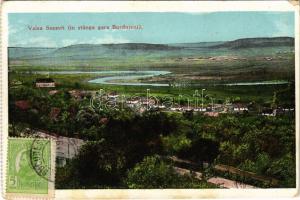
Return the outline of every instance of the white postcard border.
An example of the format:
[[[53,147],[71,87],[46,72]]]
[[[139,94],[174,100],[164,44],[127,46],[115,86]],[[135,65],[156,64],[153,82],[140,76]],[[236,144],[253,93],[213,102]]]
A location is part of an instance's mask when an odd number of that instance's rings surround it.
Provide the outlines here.
[[[4,161],[6,161],[8,130],[8,92],[7,87],[8,73],[7,69],[8,63],[7,57],[8,37],[8,24],[7,13],[14,13],[45,12],[139,12],[208,12],[231,11],[295,11],[295,52],[296,100],[296,163],[297,167],[296,174],[296,188],[290,189],[200,189],[173,189],[135,190],[105,189],[107,190],[56,190],[55,195],[57,199],[148,199],[167,199],[174,198],[179,199],[194,198],[220,198],[237,197],[241,198],[252,197],[269,197],[273,198],[286,197],[293,197],[299,194],[299,122],[300,116],[299,111],[299,79],[300,75],[299,64],[299,5],[295,6],[286,1],[185,1],[156,1],[152,2],[140,1],[106,1],[96,2],[92,1],[88,2],[84,1],[50,1],[46,2],[36,1],[12,1],[6,2],[2,5],[1,39],[2,39],[1,86],[1,92],[0,96],[1,100],[0,108],[1,114],[1,143],[2,183],[2,195],[5,191],[5,180],[6,170]]]

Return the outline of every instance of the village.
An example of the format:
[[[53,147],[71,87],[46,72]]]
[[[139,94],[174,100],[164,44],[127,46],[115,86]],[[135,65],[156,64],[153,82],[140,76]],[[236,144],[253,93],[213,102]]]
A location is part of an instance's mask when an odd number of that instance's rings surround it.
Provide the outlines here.
[[[182,114],[186,113],[193,114],[202,114],[209,117],[215,118],[225,114],[242,115],[246,114],[251,115],[256,115],[268,117],[274,117],[282,115],[287,115],[294,114],[294,108],[270,107],[258,106],[253,102],[246,103],[244,102],[232,102],[226,101],[223,103],[215,102],[217,101],[215,96],[210,95],[208,89],[203,89],[195,90],[194,95],[182,95],[166,97],[156,97],[151,94],[151,89],[145,89],[145,95],[127,96],[114,91],[110,91],[108,92],[103,89],[93,90],[72,89],[67,91],[60,89],[55,81],[51,78],[38,78],[34,83],[33,88],[44,91],[50,96],[56,95],[65,92],[76,102],[89,102],[91,109],[106,110],[114,109],[118,110],[123,109],[129,109],[140,115],[147,111],[174,113]],[[73,137],[62,136],[56,133],[50,132],[46,130],[36,129],[31,129],[27,128],[27,134],[30,134],[40,138],[50,138],[56,141],[56,163],[58,167],[65,167],[69,160],[75,157],[86,142],[84,139]],[[14,102],[16,108],[22,111],[26,111],[32,108],[29,101],[25,99]],[[55,121],[57,117],[61,114],[61,108],[57,107],[52,107],[48,117]],[[226,188],[232,187],[233,182],[228,179],[218,178],[219,183],[221,179],[221,185]],[[101,118],[99,122],[101,124],[107,123],[107,118]],[[14,86],[23,84],[14,82]],[[180,173],[181,168],[175,169]],[[210,180],[214,183],[215,183],[215,180]],[[26,132],[22,135],[26,136]],[[252,187],[251,185],[246,187]]]
[[[94,109],[121,109],[128,108],[141,114],[146,111],[179,112],[178,113],[190,112],[195,113],[202,113],[207,116],[213,117],[217,117],[222,114],[252,114],[273,117],[277,115],[294,114],[294,108],[272,107],[266,107],[262,105],[257,106],[254,102],[245,103],[243,102],[231,102],[227,100],[223,103],[215,103],[216,97],[209,96],[207,89],[202,89],[200,95],[197,89],[192,96],[186,95],[170,96],[162,97],[156,97],[152,95],[150,89],[146,89],[144,96],[127,96],[123,94],[119,94],[116,92],[107,92],[102,89],[96,91],[71,89],[67,93],[76,101],[90,100],[90,106]],[[55,88],[56,84],[52,78],[38,78],[35,83],[35,88],[48,88],[48,95],[53,96],[63,91]],[[29,108],[29,102],[26,100],[20,100],[15,102],[16,107],[25,110]],[[60,110],[59,108],[53,108],[50,114],[55,117],[59,114]]]
[[[216,98],[209,95],[207,89],[201,89],[201,95],[197,89],[192,96],[179,94],[177,97],[172,96],[168,96],[161,98],[151,95],[151,90],[146,88],[146,95],[142,96],[127,96],[123,94],[119,94],[116,92],[107,92],[100,88],[98,91],[76,90],[69,90],[68,93],[76,100],[80,101],[86,99],[90,99],[90,104],[93,109],[117,109],[130,108],[140,113],[151,110],[153,111],[174,112],[200,112],[208,116],[217,117],[221,114],[227,113],[236,114],[251,113],[266,116],[274,116],[294,113],[294,108],[273,107],[267,107],[261,106],[255,110],[254,107],[254,102],[245,103],[241,102],[231,102],[227,100],[223,103],[215,103]],[[35,83],[35,88],[55,88],[56,84],[54,80],[50,78],[38,78]],[[53,89],[48,92],[49,95],[55,95],[61,91]]]

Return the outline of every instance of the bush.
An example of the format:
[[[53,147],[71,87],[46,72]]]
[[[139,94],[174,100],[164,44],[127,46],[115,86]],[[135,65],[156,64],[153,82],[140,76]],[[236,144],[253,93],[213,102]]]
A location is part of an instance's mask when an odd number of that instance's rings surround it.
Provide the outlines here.
[[[125,182],[128,188],[135,189],[141,189],[164,188],[211,188],[216,186],[207,183],[207,182],[196,179],[193,175],[189,174],[181,175],[177,174],[173,166],[169,164],[164,161],[158,156],[153,156],[151,157],[145,157],[143,161],[139,163],[132,169],[128,172],[128,176]]]
[[[124,166],[125,160],[123,154],[115,149],[109,144],[102,140],[103,141],[90,142],[86,143],[81,149],[78,155],[67,165],[63,169],[59,169],[58,177],[60,181],[64,183],[64,188],[106,188],[111,187],[120,186],[120,181],[123,173],[125,174]]]

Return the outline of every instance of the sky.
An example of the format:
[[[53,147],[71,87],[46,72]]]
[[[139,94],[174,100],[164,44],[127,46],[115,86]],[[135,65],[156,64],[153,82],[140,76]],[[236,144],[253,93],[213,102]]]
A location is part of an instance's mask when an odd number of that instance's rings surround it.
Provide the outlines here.
[[[9,47],[61,47],[76,44],[96,44],[119,43],[152,43],[159,44],[182,43],[204,42],[219,41],[228,41],[242,38],[287,36],[294,37],[294,12],[237,12],[185,13],[166,12],[162,13],[157,12],[147,13],[143,12],[137,13],[129,13],[10,13],[8,18],[9,28]],[[97,26],[128,25],[142,25],[144,29],[136,30],[96,30],[88,31],[78,30],[77,27],[82,25],[99,27]],[[65,26],[65,30],[45,30],[45,26]],[[28,26],[42,26],[44,30],[30,30]],[[76,29],[71,31],[66,30],[68,25],[73,25]]]

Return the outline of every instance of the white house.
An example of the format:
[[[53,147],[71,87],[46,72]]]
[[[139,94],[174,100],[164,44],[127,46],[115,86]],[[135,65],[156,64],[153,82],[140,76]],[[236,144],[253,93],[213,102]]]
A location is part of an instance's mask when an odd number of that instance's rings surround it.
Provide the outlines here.
[[[36,87],[43,88],[55,87],[55,83],[53,79],[51,78],[38,78],[35,83]]]
[[[75,157],[79,152],[81,146],[85,143],[84,140],[80,139],[74,138],[65,137],[47,133],[42,131],[37,131],[36,133],[39,137],[44,138],[50,138],[56,141],[56,165],[60,167],[64,166],[66,163],[67,159],[71,159]]]

